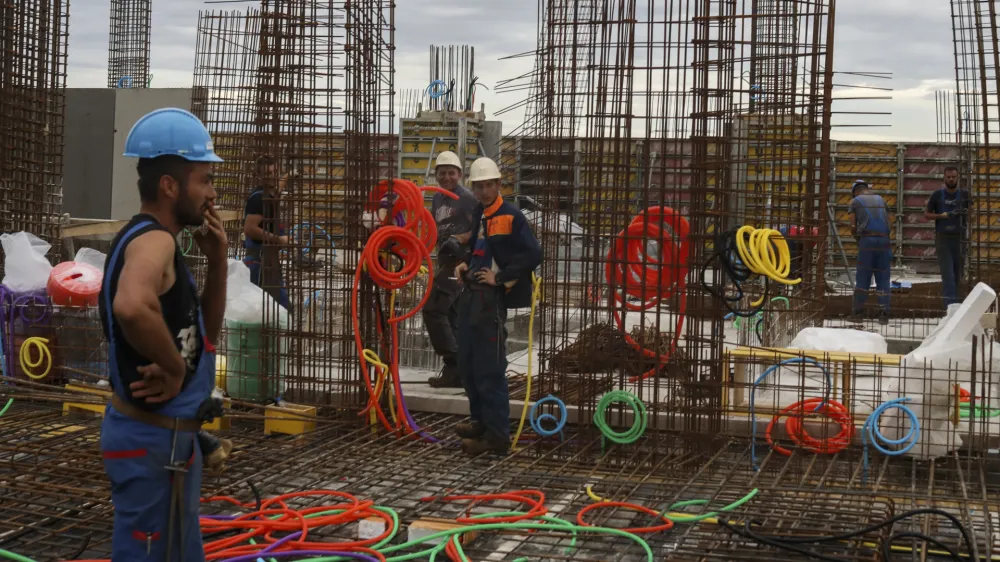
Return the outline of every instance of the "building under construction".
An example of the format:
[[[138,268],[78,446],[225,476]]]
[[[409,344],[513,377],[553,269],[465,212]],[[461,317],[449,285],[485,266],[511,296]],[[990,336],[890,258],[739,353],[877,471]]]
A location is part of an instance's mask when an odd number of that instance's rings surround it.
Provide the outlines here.
[[[476,98],[475,50],[431,46],[429,86],[402,95],[396,80],[396,3],[389,0],[264,0],[233,10],[200,11],[192,88],[149,89],[150,1],[112,1],[108,89],[65,90],[69,8],[61,0],[28,0],[0,6],[0,213],[5,275],[0,293],[0,559],[42,561],[111,559],[115,515],[100,432],[111,395],[109,351],[96,300],[72,268],[101,267],[114,237],[139,205],[131,159],[120,156],[131,123],[154,108],[184,106],[204,122],[223,161],[214,168],[214,184],[229,243],[229,296],[214,379],[224,412],[202,428],[233,443],[225,463],[203,472],[200,526],[206,560],[989,560],[1000,559],[1000,375],[995,270],[1000,260],[997,117],[996,0],[951,0],[956,77],[955,107],[937,117],[948,133],[933,143],[833,141],[835,0],[549,0],[540,3],[532,72],[494,86],[501,92],[523,92],[524,123],[506,132]],[[505,321],[512,440],[507,454],[464,455],[455,429],[471,412],[464,390],[426,384],[442,368],[419,313],[432,289],[434,240],[425,242],[437,156],[453,150],[465,169],[484,154],[499,162],[504,196],[526,217],[543,253],[531,306],[510,310]],[[276,219],[287,237],[253,285],[244,266],[244,203],[261,180],[261,157],[271,158],[287,185]],[[963,257],[957,302],[947,306],[936,220],[923,212],[953,165],[971,202],[961,215]],[[859,177],[885,202],[891,273],[861,266],[868,242],[854,230]],[[208,261],[188,232],[180,233],[177,246],[198,284],[208,277]],[[404,220],[370,225],[365,218],[397,196]],[[136,537],[152,550],[159,533]],[[285,290],[287,307],[270,295]]]

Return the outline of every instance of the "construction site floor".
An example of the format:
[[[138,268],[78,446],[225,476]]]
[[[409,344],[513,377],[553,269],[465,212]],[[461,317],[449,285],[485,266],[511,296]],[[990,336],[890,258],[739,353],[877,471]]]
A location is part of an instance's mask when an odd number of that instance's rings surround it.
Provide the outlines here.
[[[730,504],[757,487],[760,491],[751,501],[729,513],[733,525],[752,520],[770,535],[803,537],[856,530],[914,508],[934,506],[953,512],[974,535],[981,557],[999,552],[997,504],[1000,481],[992,461],[954,456],[927,463],[874,456],[867,470],[858,454],[780,456],[759,445],[756,450],[759,470],[751,469],[749,442],[737,439],[691,440],[665,432],[651,432],[633,445],[608,445],[595,430],[527,443],[507,456],[463,456],[452,435],[458,416],[419,414],[418,424],[445,440],[437,444],[397,438],[348,421],[322,421],[315,432],[301,436],[264,436],[261,421],[250,414],[235,418],[226,434],[236,445],[227,467],[221,473],[205,473],[203,496],[225,494],[252,502],[251,482],[264,497],[303,490],[328,489],[344,491],[397,511],[404,526],[422,517],[456,518],[465,514],[469,504],[421,500],[444,494],[476,494],[526,489],[543,490],[550,514],[569,521],[593,500],[588,491],[603,498],[629,502],[660,511],[680,500],[704,499],[711,509]],[[41,561],[108,557],[113,513],[99,449],[100,419],[63,415],[45,405],[17,403],[0,422],[0,547]],[[646,560],[643,550],[624,537],[581,536],[571,551],[569,534],[544,533],[528,534],[482,534],[465,548],[471,559],[502,560],[524,555],[533,560]],[[658,560],[800,560],[801,556],[743,539],[714,523],[677,524],[672,530],[645,535]],[[917,518],[849,540],[808,545],[811,551],[845,560],[878,560],[877,543],[889,533],[912,527],[955,546],[960,542],[956,531],[943,519]],[[588,523],[617,528],[650,526],[655,519],[626,509],[601,509],[588,514]],[[327,539],[356,537],[356,525],[328,531]],[[512,504],[479,506],[471,513],[524,508]],[[918,551],[899,551],[899,560],[922,560]],[[215,503],[202,514],[226,512],[226,508]]]

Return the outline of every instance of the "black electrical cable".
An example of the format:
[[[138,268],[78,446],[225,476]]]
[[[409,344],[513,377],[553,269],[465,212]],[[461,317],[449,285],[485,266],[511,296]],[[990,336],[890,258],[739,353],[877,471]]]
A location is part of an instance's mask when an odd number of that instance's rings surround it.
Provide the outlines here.
[[[763,277],[764,283],[764,292],[759,305],[749,310],[742,310],[732,306],[740,302],[746,296],[741,285],[752,277],[753,273],[747,266],[740,261],[736,243],[737,229],[730,229],[720,234],[715,237],[714,246],[715,251],[702,266],[701,273],[701,285],[708,292],[723,302],[727,309],[734,315],[747,318],[752,317],[762,310],[768,301],[769,291],[768,277]],[[709,284],[706,279],[706,274],[715,260],[719,260],[723,276],[722,280],[714,280],[713,284]],[[732,283],[736,291],[736,295],[731,297],[726,294],[726,288],[727,282]]]
[[[76,560],[81,558],[84,554],[89,546],[90,542],[92,538],[92,534],[88,534],[88,535],[84,537],[81,544],[77,550],[70,556],[65,559],[67,560]]]
[[[845,540],[855,538],[880,529],[888,527],[901,520],[924,514],[938,515],[947,518],[960,532],[972,559],[978,559],[978,550],[967,530],[954,515],[936,508],[923,508],[903,513],[856,531],[836,535],[812,537],[780,537],[759,535],[752,530],[750,521],[746,521],[742,528],[733,525],[721,517],[718,521],[720,525],[737,535],[767,545],[805,555],[815,559],[833,562],[842,562],[842,559],[825,556],[797,546]],[[962,561],[963,557],[956,551],[943,545],[936,539],[916,532],[901,532],[889,536],[882,541],[883,559],[889,560],[892,542],[905,538],[913,538],[927,542],[948,552],[952,559]]]
[[[262,497],[258,489],[253,482],[248,480],[247,483],[251,490],[254,496],[256,504],[256,511],[258,512],[262,510]]]

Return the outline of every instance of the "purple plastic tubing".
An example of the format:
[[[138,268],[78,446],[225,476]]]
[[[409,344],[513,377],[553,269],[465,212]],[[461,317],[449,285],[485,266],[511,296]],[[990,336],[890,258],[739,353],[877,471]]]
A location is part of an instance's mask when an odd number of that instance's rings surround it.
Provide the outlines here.
[[[371,562],[379,562],[377,558],[365,554],[352,552],[330,551],[287,551],[285,552],[269,552],[265,554],[269,558],[277,558],[300,557],[306,556],[311,557],[328,557],[335,556],[351,558]],[[262,558],[264,553],[257,553],[225,559],[221,562],[253,562],[259,558]]]
[[[257,554],[262,554],[276,549],[290,541],[295,539],[301,536],[302,532],[301,531],[290,534],[290,535],[279,540],[269,546],[259,553]]]
[[[22,324],[26,327],[43,323],[47,321],[50,313],[50,303],[47,293],[43,290],[39,290],[22,293],[15,293],[6,287],[0,284],[0,308],[7,306],[7,313],[3,319],[4,326],[0,326],[0,330],[6,328],[4,336],[6,340],[7,347],[6,351],[7,371],[8,376],[12,376],[15,371],[14,356],[15,322],[19,316]],[[28,313],[33,309],[38,309],[37,313],[33,316]]]

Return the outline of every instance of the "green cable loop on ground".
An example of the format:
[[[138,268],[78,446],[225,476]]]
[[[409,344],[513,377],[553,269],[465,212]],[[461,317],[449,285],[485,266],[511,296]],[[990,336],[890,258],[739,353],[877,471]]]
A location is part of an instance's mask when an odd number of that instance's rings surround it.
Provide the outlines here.
[[[698,515],[679,515],[669,514],[667,513],[683,507],[708,504],[709,500],[696,499],[683,501],[675,503],[668,508],[662,513],[659,516],[677,523],[683,523],[696,522],[716,517],[721,513],[730,511],[744,505],[759,493],[759,489],[755,488],[744,497],[732,503],[717,510]]]
[[[621,390],[614,390],[605,394],[598,403],[593,419],[594,423],[606,439],[618,444],[631,444],[640,438],[644,433],[647,427],[646,410],[644,403],[634,394]],[[609,406],[616,402],[622,402],[630,406],[635,414],[632,426],[626,432],[618,432],[611,428],[605,420],[605,413]]]
[[[0,416],[3,416],[11,406],[15,400],[12,398],[7,401],[7,402],[3,409],[0,409]]]
[[[575,549],[578,535],[573,524],[564,520],[549,516],[540,516],[531,519],[536,519],[545,521],[562,526],[572,533],[570,545],[564,550],[564,554],[570,555]],[[437,554],[444,550],[446,544],[450,541],[455,547],[460,556],[465,560],[465,554],[458,535],[453,535],[448,541],[444,541],[436,547],[430,557],[429,562],[435,562]],[[503,517],[523,515],[521,512],[501,512],[497,513],[493,512],[472,516],[471,519],[478,519],[490,517]],[[525,557],[516,559],[511,562],[526,561],[529,559]]]
[[[0,549],[0,557],[15,561],[16,562],[37,562],[34,560],[2,549]]]

